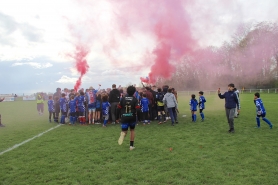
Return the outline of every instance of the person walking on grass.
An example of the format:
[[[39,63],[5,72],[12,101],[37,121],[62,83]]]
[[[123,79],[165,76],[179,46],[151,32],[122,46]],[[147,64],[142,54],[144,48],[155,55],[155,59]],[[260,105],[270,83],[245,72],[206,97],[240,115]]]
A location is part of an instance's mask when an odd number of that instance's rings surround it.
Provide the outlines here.
[[[0,127],[6,127],[2,124],[1,119],[1,113],[0,115]],[[4,101],[5,98],[0,98],[0,102]]]
[[[234,116],[236,107],[238,107],[238,110],[240,110],[240,104],[238,98],[238,97],[234,91],[234,83],[233,85],[232,83],[228,85],[228,91],[223,94],[220,93],[220,87],[218,90],[218,95],[220,99],[225,99],[225,105],[226,115],[228,122],[230,130],[229,128],[228,132],[230,133],[234,133],[235,132],[234,125]]]
[[[136,90],[137,89],[133,86],[129,86],[127,89],[127,95],[122,98],[118,106],[119,110],[120,108],[121,118],[121,126],[122,132],[121,130],[120,136],[118,140],[118,144],[121,145],[127,133],[128,129],[129,127],[130,129],[130,150],[132,150],[135,148],[134,145],[135,132],[136,118],[136,113],[139,108],[140,110],[140,107],[138,103],[138,100],[133,96]]]
[[[257,126],[254,128],[260,128],[260,117],[262,117],[262,120],[266,122],[269,126],[271,130],[273,126],[271,122],[265,117],[266,115],[266,111],[264,107],[263,103],[260,97],[260,94],[258,92],[254,94],[254,101],[256,108],[257,117],[256,118]]]
[[[177,101],[174,94],[172,93],[172,89],[169,88],[167,93],[164,96],[163,101],[166,106],[172,122],[172,125],[173,127],[175,122],[178,123],[177,118],[177,112],[176,114],[177,106],[178,106]]]

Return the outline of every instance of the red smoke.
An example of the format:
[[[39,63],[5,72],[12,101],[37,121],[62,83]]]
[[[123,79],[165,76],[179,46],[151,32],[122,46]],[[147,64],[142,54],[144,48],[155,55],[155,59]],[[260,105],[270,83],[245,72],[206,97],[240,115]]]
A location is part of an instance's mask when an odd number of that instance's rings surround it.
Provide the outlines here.
[[[82,79],[83,75],[85,75],[89,68],[89,66],[87,62],[86,57],[89,52],[90,51],[83,46],[76,45],[76,51],[74,56],[72,57],[75,59],[76,63],[75,65],[77,70],[80,74],[80,76],[76,82],[75,86],[74,87],[75,91],[77,91],[82,83]]]
[[[127,37],[132,36],[132,30],[138,30],[155,37],[156,45],[150,53],[152,54],[152,61],[146,60],[145,63],[145,68],[152,64],[150,73],[148,75],[150,84],[152,84],[156,82],[158,78],[170,78],[175,71],[175,63],[179,62],[184,55],[189,53],[196,47],[197,43],[193,38],[190,29],[190,20],[185,8],[189,1],[185,0],[142,0],[138,1],[123,0],[119,1],[110,1],[114,6],[119,8],[119,13],[115,15],[118,17],[117,22],[119,26],[119,29],[122,35]]]

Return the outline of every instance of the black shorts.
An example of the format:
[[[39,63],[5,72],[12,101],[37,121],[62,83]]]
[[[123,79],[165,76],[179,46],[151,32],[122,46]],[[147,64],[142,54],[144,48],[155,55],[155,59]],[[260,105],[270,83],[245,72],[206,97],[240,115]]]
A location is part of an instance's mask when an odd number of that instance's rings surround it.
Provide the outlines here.
[[[72,112],[71,111],[70,116],[75,117],[76,116],[76,112]]]
[[[79,116],[85,116],[85,112],[80,112],[79,110],[78,115]]]
[[[199,109],[199,112],[202,113],[203,109]]]
[[[148,112],[142,112],[142,121],[147,120],[148,120]]]
[[[157,106],[157,111],[164,111],[164,106]]]

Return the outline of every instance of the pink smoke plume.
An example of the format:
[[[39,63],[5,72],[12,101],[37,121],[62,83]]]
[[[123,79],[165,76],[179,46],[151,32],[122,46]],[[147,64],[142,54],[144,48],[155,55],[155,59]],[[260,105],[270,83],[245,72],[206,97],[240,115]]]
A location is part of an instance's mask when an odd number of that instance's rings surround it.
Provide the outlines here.
[[[78,46],[77,44],[76,49],[74,56],[72,56],[75,60],[75,65],[76,69],[80,74],[80,76],[76,82],[74,86],[75,91],[77,91],[82,83],[82,78],[87,72],[89,68],[89,66],[87,62],[86,57],[88,55],[89,51],[86,47],[79,45]]]
[[[190,27],[191,21],[184,7],[190,1],[176,0],[171,1],[167,0],[154,0],[150,1],[146,0],[135,1],[123,0],[121,1],[110,1],[116,8],[117,6],[119,10],[117,15],[118,19],[119,29],[123,36],[132,36],[132,31],[135,29],[150,35],[155,39],[156,45],[151,52],[152,57],[152,61],[146,60],[144,61],[145,67],[152,65],[148,76],[150,84],[154,84],[158,78],[170,78],[175,71],[175,63],[179,62],[184,55],[189,53],[197,46],[197,42],[193,39]],[[142,83],[145,78],[141,78]]]

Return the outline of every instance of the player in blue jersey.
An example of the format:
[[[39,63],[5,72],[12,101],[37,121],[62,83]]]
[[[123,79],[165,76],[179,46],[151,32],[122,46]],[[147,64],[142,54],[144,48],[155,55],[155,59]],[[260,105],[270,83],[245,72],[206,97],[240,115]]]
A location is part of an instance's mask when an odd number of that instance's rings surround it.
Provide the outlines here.
[[[256,119],[257,123],[257,127],[254,128],[260,128],[260,117],[262,117],[262,120],[266,122],[269,126],[271,130],[273,126],[271,122],[265,117],[266,115],[266,111],[262,101],[260,97],[260,95],[258,92],[254,94],[254,102],[256,106],[256,111],[257,115]]]
[[[65,120],[67,113],[67,101],[65,96],[67,95],[64,93],[62,93],[62,96],[59,101],[60,105],[61,115],[60,123],[63,124],[65,124]]]
[[[107,124],[109,117],[109,110],[111,105],[110,104],[108,101],[108,96],[106,95],[105,94],[102,98],[102,107],[101,105],[102,109],[102,115],[104,120],[103,127],[106,127],[107,125]]]
[[[228,131],[229,133],[233,133],[235,132],[234,125],[234,118],[235,110],[238,106],[238,110],[240,110],[240,104],[238,98],[238,97],[234,91],[234,83],[233,85],[232,83],[228,85],[228,91],[223,94],[220,93],[220,87],[218,90],[218,95],[220,99],[225,99],[225,107],[226,115],[229,125],[230,129]]]
[[[149,111],[149,101],[146,94],[144,93],[140,103],[142,116],[143,125],[147,124],[146,123],[150,124],[149,115],[148,117]]]
[[[156,95],[157,109],[158,121],[160,122],[157,124],[162,124],[162,120],[163,120],[165,124],[166,121],[166,117],[164,109],[164,103],[163,101],[164,95],[161,88],[158,88],[157,91],[158,91]]]
[[[120,136],[118,140],[118,144],[121,145],[127,133],[129,127],[130,129],[130,150],[132,150],[135,148],[134,145],[135,132],[136,120],[136,110],[140,109],[140,107],[138,103],[138,100],[132,95],[135,93],[136,89],[134,86],[129,86],[127,89],[127,95],[122,98],[118,106],[119,110],[120,108],[121,118],[121,122],[122,122],[121,126],[122,130]]]
[[[76,116],[76,109],[77,105],[76,101],[77,102],[73,94],[72,96],[71,94],[69,104],[69,112],[70,120],[70,124],[74,125],[77,117]]]
[[[193,93],[191,96],[191,100],[189,102],[191,112],[192,116],[192,121],[195,122],[196,122],[197,117],[196,114],[198,103],[197,99],[196,101],[196,97]]]
[[[84,97],[85,93],[82,91],[80,91],[78,96],[76,98],[78,113],[78,118],[81,125],[85,125],[86,120],[85,119],[85,95]]]
[[[203,111],[205,108],[205,104],[206,100],[204,96],[202,95],[204,94],[203,91],[200,91],[199,94],[199,110],[201,118],[201,119],[203,122],[205,117]]]
[[[53,122],[51,120],[53,114],[53,118],[55,121],[55,112],[54,101],[52,96],[49,96],[48,104],[49,118],[49,122]]]
[[[101,119],[102,105],[102,101],[101,94],[98,94],[97,96],[95,106],[96,104],[96,112],[95,116],[96,120],[96,124],[100,124],[101,123]]]
[[[94,124],[95,119],[96,103],[96,96],[97,98],[96,93],[97,93],[100,88],[101,85],[99,83],[99,89],[97,90],[96,90],[92,87],[89,88],[89,92],[85,94],[87,95],[85,96],[88,96],[88,114],[89,124],[92,124],[90,123]]]

